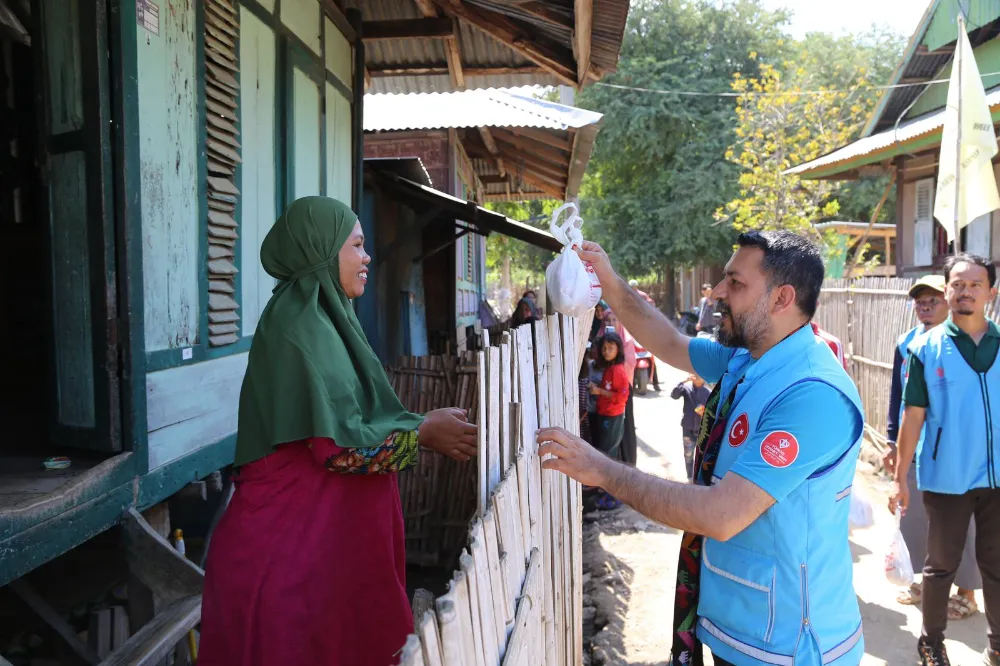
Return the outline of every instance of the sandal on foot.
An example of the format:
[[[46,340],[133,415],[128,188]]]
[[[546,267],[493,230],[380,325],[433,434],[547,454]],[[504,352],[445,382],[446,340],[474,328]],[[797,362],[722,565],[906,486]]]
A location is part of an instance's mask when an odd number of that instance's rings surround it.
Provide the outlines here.
[[[903,605],[909,605],[918,606],[921,604],[922,594],[922,588],[918,585],[914,584],[899,593],[896,598],[897,602]]]
[[[961,595],[956,594],[949,599],[948,606],[948,620],[953,621],[966,619],[979,611],[978,607],[975,601]]]

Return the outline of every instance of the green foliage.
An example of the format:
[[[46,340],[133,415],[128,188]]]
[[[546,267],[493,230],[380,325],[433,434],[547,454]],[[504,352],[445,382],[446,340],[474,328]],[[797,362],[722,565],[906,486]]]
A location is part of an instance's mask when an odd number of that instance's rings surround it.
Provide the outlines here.
[[[505,258],[510,257],[511,281],[514,286],[528,284],[537,287],[544,282],[544,269],[552,259],[552,253],[542,249],[499,234],[491,234],[487,239],[487,279],[489,283],[499,283]],[[511,219],[529,224],[547,231],[552,213],[562,202],[551,200],[535,200],[524,202],[499,202],[486,204],[487,208],[505,215]]]
[[[666,95],[593,86],[580,95],[579,105],[603,112],[604,121],[580,196],[586,234],[605,245],[617,267],[634,276],[663,272],[669,266],[723,261],[731,251],[733,231],[712,218],[717,207],[734,195],[740,168],[725,159],[725,152],[733,142],[736,119],[731,98]],[[782,29],[787,15],[762,9],[755,0],[718,3],[705,0],[640,0],[632,5],[617,73],[603,79],[608,83],[647,88],[711,92],[727,92],[734,71],[755,77],[760,60],[750,57],[751,51],[778,58],[786,49]]]
[[[585,236],[603,244],[622,273],[635,277],[666,273],[666,268],[724,261],[732,250],[736,209],[715,215],[730,202],[753,198],[745,191],[757,188],[750,163],[755,159],[768,164],[769,179],[776,180],[777,167],[817,156],[854,138],[874,96],[866,82],[887,82],[905,42],[901,36],[877,30],[859,35],[833,36],[816,32],[797,42],[786,35],[786,12],[765,10],[758,0],[637,0],[632,4],[617,72],[602,79],[606,83],[660,90],[729,92],[735,79],[747,84],[770,77],[768,85],[787,91],[798,89],[858,89],[858,93],[830,99],[823,106],[824,118],[839,117],[840,128],[834,132],[803,117],[811,108],[792,98],[764,106],[764,114],[780,110],[793,127],[786,131],[773,122],[771,128],[793,140],[793,149],[777,160],[773,135],[750,147],[757,157],[740,160],[747,135],[737,136],[743,122],[738,113],[749,108],[751,98],[697,97],[624,90],[598,85],[589,86],[578,98],[578,105],[604,113],[602,128],[580,194]],[[867,221],[885,186],[883,178],[853,183],[825,183],[794,225],[797,229],[828,217]],[[743,217],[737,226],[779,227],[776,220],[758,212],[756,217]],[[884,208],[880,220],[893,220],[891,201]],[[782,183],[786,193],[795,193],[800,183]],[[750,183],[739,181],[750,170]]]

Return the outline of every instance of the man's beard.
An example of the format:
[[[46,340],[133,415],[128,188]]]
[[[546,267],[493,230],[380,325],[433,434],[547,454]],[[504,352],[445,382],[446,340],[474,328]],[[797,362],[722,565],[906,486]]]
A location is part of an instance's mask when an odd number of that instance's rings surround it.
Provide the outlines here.
[[[729,332],[720,324],[716,330],[716,337],[719,343],[729,347],[750,349],[759,344],[767,334],[770,326],[770,321],[767,309],[767,298],[765,297],[759,300],[752,311],[734,316],[727,303],[720,301],[717,308],[724,316],[729,318],[730,328]]]
[[[975,314],[974,303],[972,300],[959,300],[956,304],[954,311],[957,314],[963,316],[970,316]]]

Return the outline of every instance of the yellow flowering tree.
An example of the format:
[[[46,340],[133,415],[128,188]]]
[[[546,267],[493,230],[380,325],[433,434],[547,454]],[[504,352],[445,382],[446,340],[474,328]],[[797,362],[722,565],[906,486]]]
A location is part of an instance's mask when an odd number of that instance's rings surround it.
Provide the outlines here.
[[[806,180],[787,172],[789,168],[816,158],[848,143],[856,137],[872,109],[875,97],[862,68],[833,77],[824,76],[825,81],[836,80],[835,85],[823,84],[815,74],[819,69],[814,62],[785,63],[783,70],[762,62],[757,78],[747,78],[735,73],[731,85],[737,94],[736,109],[738,124],[735,130],[737,141],[726,153],[726,158],[742,167],[738,196],[716,211],[716,219],[730,223],[738,232],[753,229],[782,229],[822,238],[812,225],[821,219],[837,215],[839,207],[836,197],[838,183],[821,180]]]

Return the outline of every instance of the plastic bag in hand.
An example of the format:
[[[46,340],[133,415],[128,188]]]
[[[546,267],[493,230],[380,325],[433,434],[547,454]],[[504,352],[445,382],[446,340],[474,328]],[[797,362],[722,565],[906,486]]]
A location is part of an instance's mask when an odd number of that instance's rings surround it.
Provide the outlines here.
[[[855,485],[851,492],[849,514],[849,521],[851,526],[860,529],[865,529],[871,527],[874,523],[874,518],[872,506],[866,495]]]
[[[581,316],[596,306],[602,295],[602,288],[593,268],[583,263],[573,248],[582,248],[583,240],[581,229],[583,221],[579,216],[577,205],[572,202],[562,205],[553,212],[550,227],[551,233],[563,246],[561,253],[546,269],[546,294],[556,311],[569,316],[576,317]],[[567,209],[570,213],[561,224],[558,217]]]
[[[901,510],[897,508],[895,516],[895,524],[894,533],[889,543],[885,558],[885,569],[886,577],[891,583],[901,586],[910,586],[914,581],[914,574],[909,553],[900,528],[901,516]]]

